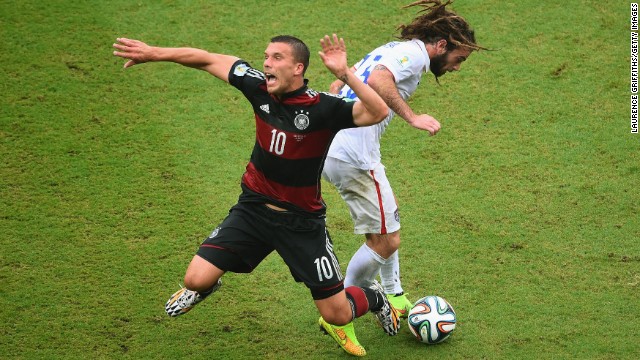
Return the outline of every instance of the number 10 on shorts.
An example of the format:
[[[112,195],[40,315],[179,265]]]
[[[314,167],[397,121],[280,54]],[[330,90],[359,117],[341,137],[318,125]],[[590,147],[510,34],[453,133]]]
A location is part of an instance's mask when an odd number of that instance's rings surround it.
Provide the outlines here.
[[[322,256],[324,257],[314,259],[314,262],[316,265],[319,281],[321,282],[327,279],[329,279],[333,277],[333,269],[329,260],[326,256]]]

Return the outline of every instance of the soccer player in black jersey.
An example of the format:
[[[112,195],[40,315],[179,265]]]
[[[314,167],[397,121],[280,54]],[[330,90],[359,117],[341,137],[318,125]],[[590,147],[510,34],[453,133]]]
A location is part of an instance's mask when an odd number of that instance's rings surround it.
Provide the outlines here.
[[[356,102],[308,88],[304,75],[309,63],[309,50],[303,42],[292,36],[279,36],[272,38],[264,53],[263,72],[237,57],[193,48],[167,48],[150,46],[138,40],[117,38],[114,55],[127,59],[124,68],[145,62],[166,61],[206,71],[240,90],[253,107],[256,124],[256,139],[252,154],[241,182],[242,191],[237,203],[222,222],[204,241],[189,265],[184,278],[185,287],[177,292],[166,302],[165,310],[171,316],[178,316],[187,312],[221,286],[220,278],[228,271],[243,273],[251,272],[272,251],[277,251],[287,265],[295,280],[307,286],[321,315],[321,324],[344,325],[369,311],[373,312],[387,334],[396,335],[399,326],[397,314],[390,305],[379,284],[375,283],[370,288],[344,287],[343,276],[325,225],[325,205],[321,196],[320,178],[327,150],[335,134],[341,129],[375,124],[387,117],[388,109],[384,101],[349,70],[344,40],[335,35],[322,38],[320,56],[325,66],[339,79],[350,86],[360,100]],[[345,332],[333,331],[329,334],[344,348],[352,353],[363,347],[353,344]]]

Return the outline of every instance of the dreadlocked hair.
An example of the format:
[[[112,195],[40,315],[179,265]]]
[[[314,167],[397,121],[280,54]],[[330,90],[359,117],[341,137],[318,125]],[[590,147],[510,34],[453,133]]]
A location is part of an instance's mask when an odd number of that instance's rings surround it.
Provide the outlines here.
[[[447,10],[446,6],[452,4],[454,0],[448,0],[444,3],[439,0],[419,0],[403,7],[403,9],[415,6],[423,7],[418,12],[419,15],[408,25],[401,25],[397,28],[400,32],[399,38],[405,40],[419,39],[426,43],[434,43],[442,39],[447,40],[447,49],[452,50],[458,47],[469,49],[472,51],[487,50],[487,49],[476,44],[475,36],[474,32],[464,18],[451,11]]]

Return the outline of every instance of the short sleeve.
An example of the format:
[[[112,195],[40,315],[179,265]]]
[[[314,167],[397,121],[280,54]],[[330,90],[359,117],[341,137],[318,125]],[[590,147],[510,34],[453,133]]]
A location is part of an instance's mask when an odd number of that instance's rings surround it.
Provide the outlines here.
[[[355,103],[354,100],[328,93],[320,93],[321,101],[328,103],[326,107],[330,113],[327,117],[330,119],[329,126],[332,131],[337,132],[343,129],[356,127],[353,117],[353,107]]]
[[[396,83],[401,82],[403,80],[421,73],[425,67],[424,56],[418,47],[414,46],[414,44],[410,42],[406,42],[399,46],[395,47],[392,51],[389,52],[378,62],[388,68],[394,76]]]
[[[232,66],[228,75],[229,83],[241,91],[247,96],[254,93],[258,89],[265,86],[265,77],[262,72],[253,68],[244,60],[237,60]]]

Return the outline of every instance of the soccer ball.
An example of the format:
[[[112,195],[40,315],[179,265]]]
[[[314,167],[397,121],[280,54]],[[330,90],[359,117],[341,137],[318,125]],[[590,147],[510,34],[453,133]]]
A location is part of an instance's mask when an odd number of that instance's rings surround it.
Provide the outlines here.
[[[408,321],[409,329],[418,340],[427,344],[436,344],[441,342],[448,338],[455,328],[456,322],[456,315],[452,306],[444,299],[438,296],[426,296],[415,303],[408,316]]]

